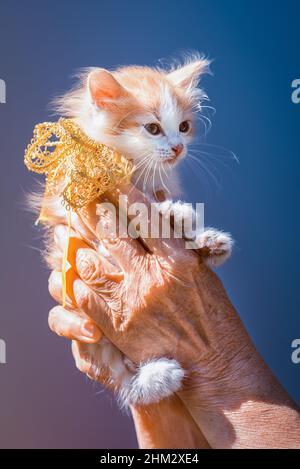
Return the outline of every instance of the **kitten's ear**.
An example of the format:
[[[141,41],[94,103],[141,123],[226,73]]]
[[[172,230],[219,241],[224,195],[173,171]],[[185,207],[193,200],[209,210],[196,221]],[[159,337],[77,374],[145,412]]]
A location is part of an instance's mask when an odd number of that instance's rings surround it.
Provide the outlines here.
[[[204,59],[199,59],[190,62],[168,73],[168,77],[175,86],[180,87],[185,89],[191,86],[195,86],[196,87],[199,81],[201,76],[209,70],[210,61]]]
[[[98,69],[91,72],[88,77],[88,87],[92,101],[99,107],[106,107],[114,103],[118,100],[127,96],[127,92],[118,82],[111,73],[104,69]]]

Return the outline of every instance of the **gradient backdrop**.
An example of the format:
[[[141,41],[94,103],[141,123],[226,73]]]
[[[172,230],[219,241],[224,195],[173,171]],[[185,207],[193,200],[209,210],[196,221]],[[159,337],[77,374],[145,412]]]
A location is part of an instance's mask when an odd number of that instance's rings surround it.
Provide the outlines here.
[[[220,150],[210,150],[214,154],[207,164],[218,180],[218,184],[196,163],[186,164],[183,173],[188,191],[187,200],[206,202],[206,223],[231,231],[237,242],[233,259],[219,271],[227,289],[258,349],[292,396],[300,403],[300,366],[291,363],[291,340],[300,337],[299,318],[299,187],[300,106],[291,103],[291,81],[300,77],[299,48],[299,1],[280,1],[200,0],[180,2],[159,0],[145,1],[28,1],[0,0],[0,77],[7,83],[7,104],[0,104],[1,297],[0,336],[7,344],[7,364],[0,367],[0,447],[72,447],[125,448],[137,446],[131,419],[120,412],[111,398],[77,371],[71,358],[70,344],[49,332],[46,315],[53,304],[47,292],[48,272],[41,262],[39,252],[30,246],[40,247],[39,234],[31,218],[22,208],[25,193],[32,187],[33,178],[23,167],[23,150],[31,137],[34,124],[51,118],[47,105],[52,96],[67,89],[72,83],[70,76],[79,67],[91,66],[112,67],[121,64],[155,64],[158,59],[173,56],[183,49],[198,49],[214,59],[212,69],[215,76],[206,76],[202,83],[217,110],[207,142],[234,151],[241,163],[237,164]]]

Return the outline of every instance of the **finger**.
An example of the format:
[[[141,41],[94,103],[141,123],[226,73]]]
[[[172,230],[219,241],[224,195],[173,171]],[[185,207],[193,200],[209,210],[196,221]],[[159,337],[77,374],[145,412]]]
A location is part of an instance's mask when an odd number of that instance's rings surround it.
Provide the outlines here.
[[[72,341],[72,351],[73,357],[75,361],[76,366],[81,372],[85,374],[91,379],[95,381],[98,381],[104,384],[108,387],[111,387],[110,382],[109,369],[102,366],[101,359],[101,343],[92,345],[85,343],[77,341]]]
[[[62,251],[58,248],[54,242],[48,242],[47,245],[47,250],[45,251],[44,258],[50,270],[61,270],[62,268],[63,259],[63,255]]]
[[[73,340],[71,346],[72,354],[75,361],[75,364],[78,370],[88,376],[90,376],[92,369],[91,365],[92,359],[84,350],[84,354],[79,342]]]
[[[88,343],[98,343],[102,337],[102,333],[95,323],[88,319],[82,316],[82,314],[74,310],[68,310],[60,306],[56,306],[50,310],[48,320],[50,329],[58,335],[73,340],[73,339],[78,340]]]
[[[111,295],[110,290],[104,291],[101,297],[101,290],[95,291],[81,280],[71,267],[67,273],[67,285],[66,306],[71,309],[77,308],[86,315],[87,318],[91,319],[98,324],[105,333],[112,330],[112,315],[109,306],[104,299],[103,296],[106,295],[109,301]],[[62,304],[62,277],[60,272],[54,271],[50,274],[49,283],[49,291],[51,295],[58,303]]]
[[[67,240],[77,236],[74,230],[72,228],[69,233],[69,231],[66,225],[59,224],[54,227],[53,236],[55,244],[57,250],[63,253],[65,249]],[[78,241],[78,245],[79,245],[85,248],[90,247],[88,243],[87,243],[78,236],[77,237]]]
[[[68,232],[67,227],[60,225],[54,229],[54,235],[56,244],[61,253],[63,251],[67,243],[69,240],[68,254],[67,259],[68,263],[78,274],[84,281],[90,284],[100,282],[101,277],[102,278],[116,282],[120,282],[124,276],[115,265],[111,263],[109,259],[94,249],[90,248],[89,245],[79,238],[72,235],[68,240]]]
[[[103,245],[116,262],[117,262],[124,272],[129,272],[134,265],[134,261],[142,261],[147,257],[147,252],[138,240],[127,234],[127,218],[125,221],[125,225],[119,218],[115,206],[111,203],[100,203],[96,201],[88,205],[88,207],[81,210],[81,215],[91,230],[93,230],[95,236],[102,241]]]
[[[45,255],[45,259],[49,268],[52,270],[61,271],[62,269],[66,246],[68,245],[69,237],[71,236],[75,236],[75,233],[72,229],[69,235],[69,229],[65,225],[59,224],[54,227],[53,232],[53,238],[47,240],[47,249]],[[89,246],[85,243],[78,237],[78,244],[84,245],[84,247]],[[68,262],[67,267],[68,269]],[[68,251],[69,254],[69,248]]]
[[[114,320],[118,321],[118,315],[113,315],[109,303],[114,301],[113,297],[109,291],[101,294],[101,292],[95,291],[84,283],[81,279],[77,278],[74,282],[72,287],[77,308],[78,308],[82,311],[93,321],[98,325],[99,325],[104,334],[108,337],[113,333],[114,328],[113,324]]]
[[[75,259],[74,260],[76,272],[83,281],[98,291],[111,289],[115,288],[117,284],[121,283],[124,278],[124,273],[120,271],[106,259],[98,255],[98,253],[91,249],[81,249],[83,248],[77,250]]]
[[[114,286],[111,281],[101,284],[96,282],[92,285],[88,286],[81,280],[76,272],[71,267],[66,274],[66,306],[71,309],[76,308],[85,313],[88,318],[99,324],[104,333],[108,334],[112,333],[114,328],[113,325],[114,317],[111,311],[110,307],[116,308],[114,296],[112,293],[114,290]],[[62,304],[62,277],[61,272],[53,271],[49,278],[49,291],[52,297],[60,304]],[[119,305],[117,305],[117,309],[119,309]],[[117,316],[115,319],[118,320]]]
[[[49,277],[48,283],[48,287],[50,295],[52,296],[54,300],[61,304],[62,302],[62,273],[58,271],[52,271]],[[76,272],[71,268],[66,272],[66,306],[70,307],[74,307],[76,305],[76,301],[74,295],[73,289],[73,285],[75,280],[78,276]]]

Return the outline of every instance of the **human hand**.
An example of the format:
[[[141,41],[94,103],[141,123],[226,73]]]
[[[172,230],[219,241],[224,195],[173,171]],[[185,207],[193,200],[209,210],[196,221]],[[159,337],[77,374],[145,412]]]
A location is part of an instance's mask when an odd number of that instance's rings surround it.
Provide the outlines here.
[[[85,301],[107,336],[127,356],[135,363],[154,357],[167,356],[176,356],[183,365],[189,368],[191,363],[196,364],[206,348],[201,337],[205,324],[199,315],[202,299],[209,293],[210,289],[204,289],[200,296],[198,286],[199,278],[208,282],[213,274],[194,253],[185,249],[183,241],[176,239],[163,240],[159,239],[146,239],[148,250],[137,240],[119,238],[111,239],[101,239],[112,256],[121,266],[120,270],[114,267],[109,270],[103,264],[104,260],[86,245],[84,250],[82,242],[73,249],[69,249],[69,261],[72,267],[68,273],[68,291],[71,302],[80,301],[81,307]],[[87,211],[81,213],[82,219],[97,238],[96,226],[98,219],[96,212],[96,205],[91,205]],[[129,203],[139,201],[150,205],[143,195],[132,188],[128,191]],[[100,216],[102,222],[109,225],[111,213],[107,213]],[[143,348],[137,343],[136,336],[141,331],[143,338]],[[76,239],[72,237],[70,245],[76,244]],[[66,229],[63,238],[63,246],[66,242]],[[115,202],[115,195],[111,195],[111,199]],[[58,228],[63,232],[63,227]]]
[[[254,414],[256,423],[261,424],[261,416],[256,410],[269,411],[285,402],[287,411],[294,415],[294,411],[290,405],[288,399],[265,366],[252,344],[225,292],[219,280],[194,252],[185,250],[182,240],[145,239],[148,250],[138,240],[117,238],[113,239],[102,239],[107,249],[122,271],[117,280],[105,275],[97,255],[88,248],[83,252],[77,249],[70,263],[72,267],[68,291],[70,301],[82,310],[100,326],[106,336],[127,356],[135,363],[157,356],[174,356],[188,372],[183,387],[178,395],[195,419],[212,447],[242,447],[248,443],[249,415],[252,426]],[[98,222],[96,207],[92,205],[80,215],[96,239],[97,235],[96,226]],[[132,189],[127,193],[130,200],[147,202],[143,195]],[[109,214],[104,214],[101,223],[110,224]],[[253,401],[255,406],[246,407],[246,415],[242,404]],[[118,192],[108,196],[116,204]],[[270,386],[273,392],[271,400],[266,397]]]
[[[141,407],[131,409],[135,425],[139,446],[143,448],[210,448],[199,428],[179,398],[175,395],[170,398],[164,400],[157,404],[150,405],[145,409]],[[68,301],[68,307],[55,306],[49,313],[49,326],[55,333],[72,341],[72,352],[77,368],[91,379],[100,382],[110,389],[110,370],[102,368],[100,373],[93,365],[101,351],[101,340],[105,340],[101,331],[83,309],[75,308],[74,303]],[[49,281],[50,292],[56,301],[61,302],[61,274],[60,270],[62,263],[63,252],[66,240],[66,227],[58,225],[55,229],[55,243],[52,247],[50,262],[58,269],[51,274]],[[91,253],[90,248],[77,237],[76,244],[73,242],[74,232],[69,247],[69,259],[73,263],[76,258],[83,256],[85,252]],[[115,275],[118,279],[118,273],[114,274],[115,269],[106,258],[100,256],[102,268],[105,268],[106,274]],[[67,274],[75,275],[72,270]],[[174,427],[179,430],[174,432]]]

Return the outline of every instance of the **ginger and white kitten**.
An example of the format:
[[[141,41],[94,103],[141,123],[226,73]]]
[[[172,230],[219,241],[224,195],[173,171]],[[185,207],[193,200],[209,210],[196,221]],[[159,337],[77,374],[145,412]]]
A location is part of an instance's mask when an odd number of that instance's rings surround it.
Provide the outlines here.
[[[157,194],[164,195],[165,200],[160,203],[160,210],[163,216],[169,216],[170,211],[182,213],[184,206],[181,201],[174,201],[180,192],[180,188],[177,165],[186,156],[189,144],[195,134],[194,113],[201,110],[201,101],[205,95],[198,86],[201,75],[207,70],[209,62],[200,57],[196,57],[175,69],[167,70],[136,66],[123,67],[111,72],[104,69],[90,69],[82,78],[79,86],[58,100],[58,109],[61,115],[75,118],[84,132],[95,140],[112,147],[132,160],[136,167],[133,181],[139,189],[155,200]],[[184,371],[176,360],[157,358],[144,364],[133,364],[107,339],[103,339],[99,345],[84,346],[89,350],[92,365],[99,375],[102,369],[109,369],[110,384],[121,397],[123,404],[150,404],[168,396],[180,389]],[[229,234],[210,229],[197,234],[196,239],[197,245],[209,254],[208,258],[214,262],[226,258],[230,254],[233,242]],[[52,206],[53,216],[61,217],[62,206],[59,199]]]

